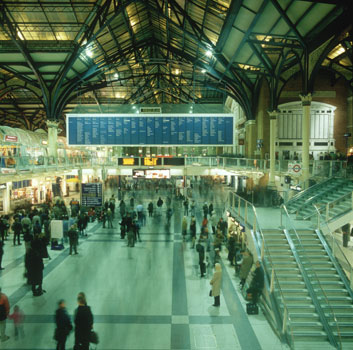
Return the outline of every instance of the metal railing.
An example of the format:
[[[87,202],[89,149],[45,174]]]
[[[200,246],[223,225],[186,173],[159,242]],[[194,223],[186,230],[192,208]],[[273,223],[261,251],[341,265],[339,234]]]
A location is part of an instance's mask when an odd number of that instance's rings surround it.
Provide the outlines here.
[[[317,227],[318,231],[322,232],[325,239],[333,255],[338,262],[343,271],[345,271],[346,277],[349,281],[348,284],[351,290],[353,287],[353,267],[351,263],[347,258],[341,247],[340,242],[334,237],[333,233],[324,217],[316,206],[314,206],[317,212],[318,221],[317,222]],[[351,294],[352,298],[353,300],[353,294]]]
[[[241,219],[246,226],[251,229],[256,251],[264,269],[265,277],[268,283],[268,291],[273,309],[272,310],[275,314],[278,329],[280,330],[281,337],[288,343],[291,348],[294,348],[294,340],[293,331],[291,325],[292,323],[289,311],[274,267],[272,261],[271,255],[264,238],[262,230],[259,223],[255,207],[249,202],[244,199],[233,192],[230,192],[230,205],[237,217]]]
[[[113,156],[107,157],[85,156],[81,155],[65,157],[56,157],[34,156],[29,155],[25,156],[0,156],[0,168],[2,174],[20,173],[25,171],[34,172],[42,170],[56,169],[56,170],[68,167],[92,167],[99,166],[114,167],[119,166],[118,158],[124,158]],[[176,159],[180,158],[183,159],[184,166],[191,166],[214,167],[252,171],[268,172],[270,161],[263,159],[231,158],[232,157],[172,157]],[[320,168],[320,176],[326,177],[330,176],[334,173],[343,175],[347,165],[347,161],[317,161],[311,161],[311,171],[310,176],[319,175],[313,170]],[[275,172],[279,173],[288,174],[288,160],[276,160]],[[143,166],[143,158],[139,157],[135,157],[132,166]],[[177,165],[164,164],[164,158],[161,158],[161,164],[157,167],[172,167]]]
[[[315,207],[317,216],[318,224],[318,228],[320,225],[320,215],[324,215],[326,223],[327,222],[332,219],[332,210],[334,210],[335,209],[337,204],[342,204],[343,200],[349,204],[348,206],[344,208],[345,210],[340,212],[338,215],[342,215],[352,210],[353,208],[353,192],[349,192],[349,193],[343,195],[338,198],[335,199],[322,205],[318,204],[312,205]]]

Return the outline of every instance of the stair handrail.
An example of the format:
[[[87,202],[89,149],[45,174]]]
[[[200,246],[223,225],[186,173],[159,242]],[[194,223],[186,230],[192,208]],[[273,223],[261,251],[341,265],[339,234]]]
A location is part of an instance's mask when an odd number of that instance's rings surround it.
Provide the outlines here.
[[[303,208],[311,204],[314,205],[313,201],[314,202],[324,195],[328,193],[329,191],[329,190],[328,190],[318,193],[314,196],[307,199],[300,207],[296,209],[297,214],[299,213],[299,209]],[[331,187],[330,191],[335,189],[338,187],[338,183],[336,187],[335,185],[332,189]]]
[[[320,212],[321,215],[321,211],[325,210],[326,221],[329,221],[329,217],[328,219],[330,209],[330,205],[331,205],[344,199],[347,197],[351,197],[352,198],[350,211],[351,210],[353,209],[353,191],[351,191],[329,202],[325,203],[320,206],[318,205],[320,204],[311,204],[315,207],[316,211]],[[340,215],[345,214],[348,210],[346,211],[341,213]],[[310,216],[310,217],[314,215],[314,214]]]
[[[343,282],[345,285],[348,292],[353,301],[353,267],[347,258],[340,245],[338,241],[334,235],[327,222],[322,216],[315,204],[314,206],[318,213],[318,219],[322,218],[323,225],[325,225],[326,230],[327,234],[325,234],[323,228],[322,230],[321,221],[318,220],[319,225],[318,226],[318,231],[319,237],[326,250],[330,256],[330,258],[333,257],[332,261],[339,272]],[[337,262],[338,258],[336,258],[337,253],[336,252],[337,248],[339,252],[342,257],[343,257],[345,265],[348,265],[349,279],[350,282],[348,282],[348,277],[345,276],[342,270],[341,264]],[[331,238],[332,243],[330,245],[330,241],[326,238]]]
[[[252,203],[239,196],[239,195],[232,191],[228,193],[234,197],[239,199],[239,205],[237,215],[240,218],[244,219],[245,224],[252,229],[252,236],[255,243],[256,243],[255,248],[259,257],[259,260],[262,260],[262,266],[263,266],[265,275],[270,283],[269,289],[270,293],[269,294],[278,311],[282,306],[283,310],[283,314],[277,316],[282,317],[281,322],[278,326],[281,335],[284,336],[288,344],[292,347],[294,342],[293,331],[291,325],[291,318],[284,296],[283,292],[280,286],[278,278],[272,263],[272,258],[265,241],[259,222],[256,209]],[[248,219],[248,212],[247,207],[251,208],[254,214],[254,221],[250,222]],[[244,216],[242,216],[239,209],[242,200],[246,205],[244,209]],[[275,291],[279,292],[279,301],[275,296]],[[268,262],[270,266],[270,272],[266,264]],[[235,207],[232,200],[231,207]],[[259,235],[261,239],[261,243],[258,239]],[[265,250],[266,252],[266,261],[265,258]],[[282,305],[278,305],[281,301]],[[275,284],[277,289],[274,288]]]
[[[291,236],[289,232],[285,228],[286,237],[290,245],[292,252],[296,259],[306,285],[311,296],[317,312],[331,344],[337,348],[342,349],[342,344],[340,330],[336,315],[331,306],[331,304],[326,293],[323,288],[314,269],[311,264],[310,260],[303,255],[299,256],[297,247],[295,247]],[[302,259],[305,259],[306,267],[310,266],[310,275],[314,276],[322,296],[325,300],[327,306],[335,324],[335,328],[337,329],[338,343],[334,335],[331,330],[330,326],[324,311],[321,307],[322,300],[323,299],[319,300],[310,279],[308,277],[307,269],[304,268],[303,264]],[[300,248],[303,252],[305,250],[300,237],[290,217],[286,207],[283,203],[281,207],[285,212],[292,230],[294,231],[295,237],[299,243]]]
[[[294,201],[307,194],[311,192],[317,188],[324,185],[326,183],[332,180],[335,177],[332,177],[322,182],[320,182],[306,189],[304,189],[292,197],[287,203],[288,206],[292,201]]]

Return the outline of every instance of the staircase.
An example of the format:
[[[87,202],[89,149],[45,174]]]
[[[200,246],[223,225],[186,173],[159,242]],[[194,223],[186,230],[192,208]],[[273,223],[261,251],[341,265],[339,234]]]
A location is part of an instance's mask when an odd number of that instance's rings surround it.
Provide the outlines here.
[[[330,326],[334,335],[338,338],[339,331],[341,342],[351,348],[353,348],[353,295],[343,271],[337,261],[323,245],[324,236],[319,237],[321,233],[314,230],[296,230],[304,249],[300,254],[304,267],[308,269],[308,275],[316,293],[327,318]],[[333,319],[333,313],[337,322],[337,325]]]
[[[287,207],[289,213],[296,213],[296,220],[308,220],[316,215],[316,210],[314,206],[315,205],[325,214],[327,204],[329,204],[329,213],[327,220],[332,219],[352,209],[352,199],[351,194],[353,190],[353,182],[346,179],[334,178],[326,181],[321,184],[314,186],[306,191],[302,192],[302,194],[294,197],[288,202]]]
[[[295,342],[319,342],[328,345],[327,336],[318,315],[315,311],[315,307],[310,296],[295,258],[289,244],[283,231],[279,230],[262,230],[263,234],[270,256],[264,258],[271,259],[273,268],[275,269],[277,277],[291,321],[292,336]],[[280,306],[283,313],[283,305]]]

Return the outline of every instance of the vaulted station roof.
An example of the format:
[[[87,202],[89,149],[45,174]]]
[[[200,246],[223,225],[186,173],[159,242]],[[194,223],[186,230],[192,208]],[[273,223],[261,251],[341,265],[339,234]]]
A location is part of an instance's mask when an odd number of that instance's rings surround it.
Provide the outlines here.
[[[335,77],[344,77],[352,88],[352,30],[351,23],[352,1],[325,0],[319,1],[279,0],[71,0],[16,1],[0,1],[0,123],[34,130],[43,127],[46,119],[62,119],[64,114],[79,104],[92,104],[100,106],[108,104],[213,103],[223,104],[227,96],[231,96],[240,103],[248,118],[253,118],[252,112],[260,79],[267,78],[273,90],[271,102],[274,106],[282,87],[291,76],[298,73],[309,77],[309,84],[303,86],[303,90],[310,90],[314,74],[321,68],[331,71]]]

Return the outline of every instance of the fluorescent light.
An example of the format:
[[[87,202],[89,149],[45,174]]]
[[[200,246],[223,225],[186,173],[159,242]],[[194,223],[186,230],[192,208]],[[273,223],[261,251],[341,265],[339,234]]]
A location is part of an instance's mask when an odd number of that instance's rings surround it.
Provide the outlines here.
[[[17,32],[17,36],[22,40],[24,40],[24,38],[21,32],[18,30]]]
[[[85,54],[86,52],[86,56],[91,57],[93,57],[93,51],[92,53],[91,49],[86,49]]]
[[[211,50],[207,50],[205,54],[207,57],[212,57],[213,55],[212,51]]]

